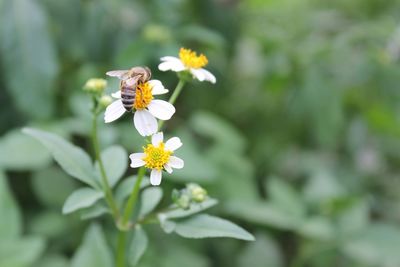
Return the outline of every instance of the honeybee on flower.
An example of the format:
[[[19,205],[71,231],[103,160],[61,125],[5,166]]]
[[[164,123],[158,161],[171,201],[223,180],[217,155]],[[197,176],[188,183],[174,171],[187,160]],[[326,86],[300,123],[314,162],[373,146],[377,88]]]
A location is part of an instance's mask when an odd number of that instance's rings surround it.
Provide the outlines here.
[[[216,83],[216,78],[212,73],[202,67],[208,65],[208,60],[206,56],[202,54],[199,55],[195,52],[189,49],[181,48],[179,52],[179,58],[171,56],[166,56],[161,58],[162,63],[159,64],[158,68],[162,71],[166,71],[171,70],[177,72],[185,71],[189,71],[194,77],[200,81],[208,81],[212,83]]]
[[[163,132],[159,132],[151,136],[151,143],[144,147],[144,153],[134,153],[129,156],[131,162],[130,166],[133,168],[137,168],[143,166],[151,170],[150,179],[150,183],[155,186],[160,185],[162,177],[162,169],[170,173],[174,172],[172,168],[179,169],[184,168],[184,161],[178,157],[173,156],[174,151],[182,146],[181,140],[177,137],[171,138],[164,143],[163,138]]]
[[[150,80],[151,74],[149,68],[135,67],[128,70],[120,70],[107,72],[107,75],[121,79],[120,86],[120,90],[111,95],[117,99],[109,105],[106,109],[104,117],[105,122],[108,123],[120,118],[125,112],[134,112],[134,116],[133,119],[135,127],[142,136],[148,136],[157,132],[158,126],[156,118],[162,120],[169,120],[175,112],[174,106],[166,101],[162,100],[154,99],[154,95],[160,95],[168,92],[159,80]]]

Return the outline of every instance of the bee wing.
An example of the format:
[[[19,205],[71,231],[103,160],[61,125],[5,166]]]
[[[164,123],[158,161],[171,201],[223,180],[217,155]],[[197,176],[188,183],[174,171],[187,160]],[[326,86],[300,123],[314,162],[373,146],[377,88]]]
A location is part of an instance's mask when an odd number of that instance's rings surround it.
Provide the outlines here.
[[[116,77],[122,80],[124,80],[128,78],[129,76],[129,70],[115,70],[111,71],[105,72],[107,73],[105,74],[111,77]]]
[[[130,78],[125,81],[128,86],[136,86],[137,83],[139,79],[139,77],[137,76]]]

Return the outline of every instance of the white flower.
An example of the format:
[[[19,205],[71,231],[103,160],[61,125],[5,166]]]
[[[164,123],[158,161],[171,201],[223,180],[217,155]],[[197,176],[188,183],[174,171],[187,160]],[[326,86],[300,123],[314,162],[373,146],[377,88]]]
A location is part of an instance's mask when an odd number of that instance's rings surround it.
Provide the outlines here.
[[[161,62],[158,67],[162,71],[166,71],[171,70],[177,72],[185,71],[189,71],[194,77],[200,81],[208,81],[212,83],[216,83],[216,79],[214,75],[205,69],[201,68],[208,64],[208,60],[205,55],[201,54],[197,56],[196,52],[194,52],[189,49],[181,48],[179,52],[179,58],[171,56],[161,57],[162,64]]]
[[[160,95],[168,92],[159,80],[151,80],[147,82],[139,84],[136,89],[136,93],[133,105],[132,111],[134,111],[134,115],[133,119],[135,127],[142,136],[148,136],[157,132],[158,126],[156,118],[162,120],[169,120],[175,112],[175,109],[173,105],[166,101],[162,100],[153,99],[153,95]],[[117,99],[106,108],[104,119],[106,123],[112,122],[122,116],[127,111],[125,108],[121,99],[121,91],[118,91],[111,95]]]
[[[173,168],[180,169],[184,167],[184,161],[177,157],[173,156],[173,152],[177,149],[182,146],[181,140],[177,137],[170,138],[165,144],[163,141],[163,132],[158,132],[152,136],[151,143],[144,147],[144,153],[134,153],[129,156],[131,162],[130,166],[133,168],[137,168],[143,166],[147,168],[151,169],[150,179],[150,183],[155,186],[159,185],[161,183],[162,173],[163,169],[169,173],[173,172]]]

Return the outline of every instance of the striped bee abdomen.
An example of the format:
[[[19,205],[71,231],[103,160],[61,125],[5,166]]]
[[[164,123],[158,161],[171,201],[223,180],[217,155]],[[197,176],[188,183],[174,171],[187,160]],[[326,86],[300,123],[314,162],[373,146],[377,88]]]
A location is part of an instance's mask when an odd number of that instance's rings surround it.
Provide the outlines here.
[[[124,107],[128,112],[132,110],[134,104],[136,92],[136,88],[128,87],[129,86],[124,86],[122,87],[121,88],[121,99]]]

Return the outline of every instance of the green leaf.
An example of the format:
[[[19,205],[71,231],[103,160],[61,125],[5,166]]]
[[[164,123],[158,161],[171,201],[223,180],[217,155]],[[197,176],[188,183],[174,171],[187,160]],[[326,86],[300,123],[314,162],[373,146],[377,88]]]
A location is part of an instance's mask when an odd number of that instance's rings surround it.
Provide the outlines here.
[[[7,241],[1,240],[0,243],[0,266],[9,267],[28,267],[32,265],[39,257],[43,251],[45,247],[45,243],[43,239],[36,237],[31,237],[15,240],[11,240]]]
[[[39,130],[30,128],[24,128],[23,132],[35,138],[41,142],[51,153],[55,159],[60,165],[64,170],[65,172],[83,182],[95,188],[99,188],[95,180],[94,171],[91,161],[90,157],[80,148],[70,143],[58,136],[54,134]]]
[[[39,171],[33,174],[31,181],[34,192],[39,201],[46,206],[51,207],[58,209],[62,206],[68,196],[76,189],[76,185],[74,180],[70,179],[68,175],[59,168],[55,167],[51,167]]]
[[[57,211],[53,211],[47,210],[36,215],[30,220],[29,225],[29,232],[33,233],[33,234],[47,238],[51,238],[55,239],[59,238],[65,234],[65,232],[70,231],[71,227],[70,221]]]
[[[63,256],[55,254],[52,254],[48,255],[44,255],[40,261],[33,266],[37,267],[68,267],[70,266],[68,260]]]
[[[137,178],[136,175],[134,176],[130,176],[125,179],[117,186],[115,196],[116,202],[122,205],[123,201],[129,196],[132,191]],[[150,185],[149,178],[145,176],[142,181],[140,187],[141,188],[143,188],[149,185]]]
[[[278,245],[273,238],[268,236],[263,233],[257,233],[256,236],[256,241],[248,244],[241,252],[238,257],[238,266],[241,267],[277,267],[283,267],[283,257]]]
[[[100,226],[94,224],[89,227],[84,237],[83,242],[74,255],[71,262],[71,267],[113,267],[113,261],[110,249],[107,244]]]
[[[227,150],[239,153],[243,151],[246,145],[246,141],[242,135],[229,123],[225,120],[209,112],[198,111],[191,117],[190,122],[191,127],[199,134],[214,139],[217,145]]]
[[[202,151],[197,147],[198,144],[186,129],[181,129],[177,134],[181,139],[184,145],[176,151],[176,155],[181,158],[185,160],[185,168],[179,170],[168,176],[170,178],[180,182],[194,182],[209,183],[216,180],[217,176],[217,169],[214,162],[206,157]]]
[[[226,205],[227,212],[232,215],[250,222],[262,225],[272,226],[278,229],[291,230],[296,229],[298,225],[303,222],[296,216],[294,216],[282,210],[278,207],[268,202],[240,202],[234,201],[236,202],[231,202]]]
[[[106,203],[98,202],[91,207],[81,210],[80,215],[82,220],[85,220],[95,218],[107,213],[111,213],[110,212],[109,208],[104,204]]]
[[[178,235],[188,238],[202,238],[223,237],[227,237],[245,240],[250,241],[255,241],[254,237],[248,232],[242,228],[231,222],[227,220],[212,216],[204,214],[200,214],[181,221],[177,222],[174,230]]]
[[[376,266],[400,266],[400,256],[398,248],[400,247],[400,228],[394,225],[382,224],[372,224],[356,237],[350,235],[349,238],[343,247],[344,253],[348,256],[357,261],[366,264]]]
[[[51,161],[51,156],[49,152],[43,149],[39,143],[35,140],[28,136],[24,134],[19,130],[14,130],[9,132],[1,138],[0,143],[0,168],[10,170],[24,170],[41,169],[48,165]]]
[[[87,187],[88,188],[82,188],[78,189],[71,194],[66,201],[64,205],[62,210],[63,214],[67,214],[83,208],[87,208],[91,206],[95,203],[100,199],[104,197],[104,193]]]
[[[0,171],[0,232],[0,240],[16,239],[20,235],[22,230],[22,226],[21,215],[18,207],[13,197],[9,187],[4,173]]]
[[[308,218],[305,222],[298,227],[297,232],[306,237],[313,239],[325,241],[333,240],[335,237],[335,230],[334,226],[331,221],[330,222],[327,218],[321,217],[311,217],[313,218]]]
[[[113,187],[122,177],[125,172],[128,165],[128,157],[127,153],[123,147],[119,146],[112,146],[101,152],[101,156],[107,176],[110,186]],[[97,161],[96,164],[96,168],[98,175],[99,183],[101,180],[100,171]]]
[[[158,215],[166,219],[180,218],[185,217],[186,217],[199,212],[210,208],[218,204],[217,200],[212,198],[208,198],[208,199],[201,203],[192,203],[189,208],[189,209],[186,210],[182,209],[175,209],[178,208],[174,205],[169,208],[172,210],[165,212],[161,213]]]
[[[158,204],[161,200],[163,195],[163,190],[159,187],[151,187],[146,189],[141,193],[140,197],[140,201],[141,205],[140,207],[139,216],[141,217],[151,212]]]
[[[353,202],[348,208],[341,212],[339,217],[338,224],[340,232],[343,236],[347,236],[356,234],[361,232],[368,226],[369,220],[369,209],[367,204],[367,200],[362,199]]]
[[[277,178],[272,178],[268,184],[268,192],[272,202],[278,207],[282,210],[292,215],[300,218],[304,216],[306,211],[303,202],[300,195],[286,182],[281,179]]]
[[[0,44],[1,62],[3,66],[3,72],[7,88],[18,108],[30,117],[37,118],[48,118],[52,115],[54,108],[53,103],[53,99],[55,91],[53,87],[56,76],[58,72],[58,64],[56,56],[56,52],[48,31],[49,27],[45,13],[42,9],[39,1],[23,0],[6,1],[0,10]]]
[[[147,248],[148,244],[148,238],[146,233],[140,225],[136,227],[134,231],[134,235],[129,248],[129,262],[133,267],[137,264]]]

